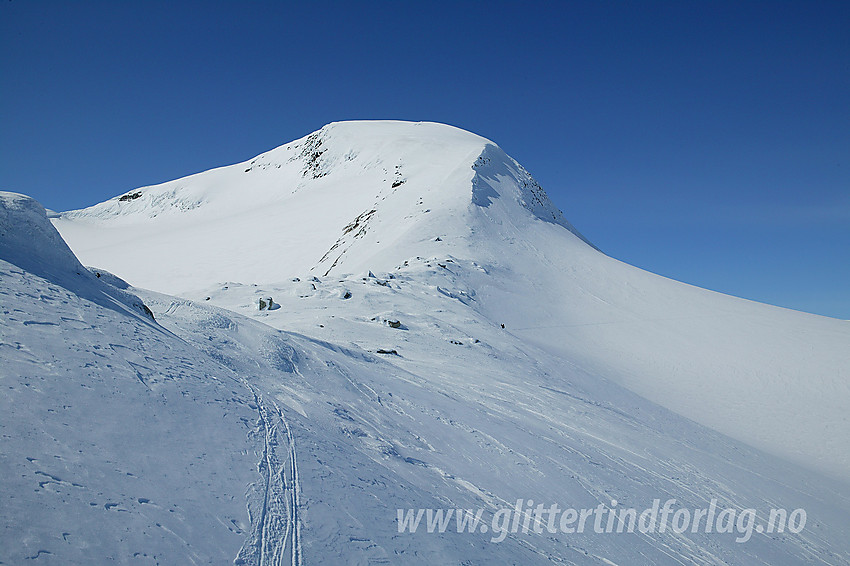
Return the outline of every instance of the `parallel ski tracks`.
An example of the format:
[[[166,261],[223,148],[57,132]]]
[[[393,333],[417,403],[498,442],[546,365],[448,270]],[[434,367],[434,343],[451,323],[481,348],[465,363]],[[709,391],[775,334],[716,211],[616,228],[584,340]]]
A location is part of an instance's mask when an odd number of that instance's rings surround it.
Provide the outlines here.
[[[252,388],[259,417],[257,434],[262,437],[263,447],[262,456],[258,466],[261,476],[261,504],[256,521],[252,520],[252,535],[243,548],[236,562],[243,563],[249,562],[262,566],[302,566],[301,527],[299,512],[301,503],[299,471],[294,435],[282,412],[276,402],[260,395]]]

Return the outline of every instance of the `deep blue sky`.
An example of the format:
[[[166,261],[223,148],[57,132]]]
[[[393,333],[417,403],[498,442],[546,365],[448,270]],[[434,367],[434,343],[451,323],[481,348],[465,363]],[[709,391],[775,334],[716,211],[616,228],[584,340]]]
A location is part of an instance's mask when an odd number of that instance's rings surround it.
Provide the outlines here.
[[[87,206],[134,188],[241,161],[340,119],[404,119],[446,122],[491,138],[531,171],[566,215],[588,238],[610,255],[657,273],[725,293],[850,320],[850,2],[557,2],[532,5],[492,2],[60,2],[4,0],[0,7],[0,189],[26,193],[57,211]]]

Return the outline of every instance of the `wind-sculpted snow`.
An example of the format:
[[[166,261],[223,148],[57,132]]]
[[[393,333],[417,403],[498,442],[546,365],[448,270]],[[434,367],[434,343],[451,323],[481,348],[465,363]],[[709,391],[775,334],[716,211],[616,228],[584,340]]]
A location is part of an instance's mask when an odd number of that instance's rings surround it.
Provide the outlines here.
[[[25,273],[33,275],[65,288],[80,296],[103,307],[123,312],[131,311],[135,314],[150,317],[150,313],[139,299],[122,288],[96,281],[99,276],[83,267],[48,219],[44,208],[32,198],[14,193],[0,192],[0,259]]]
[[[68,275],[75,272],[83,273],[84,269],[54,227],[50,224],[45,209],[35,200],[24,195],[0,191],[0,258],[34,274],[46,276]]]

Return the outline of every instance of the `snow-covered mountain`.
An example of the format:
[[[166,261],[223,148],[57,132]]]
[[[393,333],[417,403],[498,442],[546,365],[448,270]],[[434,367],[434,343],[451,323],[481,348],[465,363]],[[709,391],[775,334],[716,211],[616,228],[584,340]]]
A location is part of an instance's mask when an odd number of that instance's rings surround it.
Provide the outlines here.
[[[680,414],[754,446],[838,477],[850,478],[850,324],[721,295],[659,277],[617,261],[597,251],[568,223],[527,171],[487,139],[449,126],[430,123],[380,122],[333,123],[308,136],[241,163],[156,186],[138,189],[87,209],[65,213],[54,223],[85,264],[105,267],[141,287],[194,298],[216,295],[216,303],[229,308],[241,303],[243,314],[255,314],[255,297],[234,291],[221,296],[207,288],[225,282],[264,285],[265,292],[290,293],[286,281],[314,276],[355,281],[369,272],[405,273],[422,258],[431,262],[431,286],[468,294],[468,309],[502,325],[522,342],[533,344],[582,368],[616,382]],[[271,317],[269,324],[321,337],[314,324],[294,327],[287,316]],[[438,267],[453,258],[452,269]]]
[[[511,180],[501,187],[531,215],[575,232],[527,172],[486,139],[442,124],[385,122],[349,122],[330,125],[302,139],[269,151],[249,161],[152,187],[140,188],[84,210],[64,213],[56,225],[85,261],[108,262],[140,286],[184,293],[218,281],[278,282],[308,272],[321,276],[367,269],[390,270],[406,258],[451,252],[464,257],[479,243],[468,209],[471,201],[486,209],[499,199],[492,182],[505,176]],[[153,254],[148,260],[136,253]],[[435,241],[442,234],[452,238]],[[92,229],[101,236],[91,239]],[[156,270],[149,269],[155,257]]]
[[[127,193],[84,210],[63,213],[52,222],[89,270],[82,267],[34,201],[16,194],[0,197],[0,357],[2,433],[0,563],[21,563],[28,557],[52,563],[217,563],[572,564],[850,564],[850,456],[848,323],[728,297],[658,277],[609,258],[589,244],[555,207],[528,172],[487,139],[441,124],[391,122],[339,122],[243,163]],[[805,509],[808,520],[802,532],[740,534],[671,529],[642,533],[514,532],[494,543],[492,532],[399,532],[397,509],[479,509],[487,525],[519,499],[580,509],[608,506],[643,508],[674,498],[678,509],[754,508],[762,524],[770,508]]]

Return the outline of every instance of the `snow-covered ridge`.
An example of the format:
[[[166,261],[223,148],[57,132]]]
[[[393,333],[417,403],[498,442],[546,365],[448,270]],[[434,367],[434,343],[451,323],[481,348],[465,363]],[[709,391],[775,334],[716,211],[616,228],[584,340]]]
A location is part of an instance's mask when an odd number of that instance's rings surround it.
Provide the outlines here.
[[[332,175],[339,177],[361,175],[364,171],[377,170],[382,181],[395,188],[407,180],[402,166],[406,155],[415,155],[420,158],[430,153],[437,157],[435,165],[441,165],[454,154],[464,157],[472,150],[493,142],[448,125],[422,122],[376,121],[331,123],[305,137],[272,149],[244,162],[211,170],[157,185],[138,188],[88,208],[62,213],[63,218],[107,222],[142,222],[159,216],[205,208],[218,209],[212,214],[232,214],[235,206],[242,209],[264,205],[290,197],[316,180]]]

